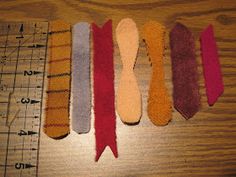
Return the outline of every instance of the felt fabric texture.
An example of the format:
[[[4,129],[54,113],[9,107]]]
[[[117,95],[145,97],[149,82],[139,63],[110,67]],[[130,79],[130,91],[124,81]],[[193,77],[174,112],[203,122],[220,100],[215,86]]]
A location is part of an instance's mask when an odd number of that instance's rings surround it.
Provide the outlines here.
[[[218,55],[218,51],[216,43],[214,36],[213,26],[209,25],[201,34],[200,38],[201,46],[202,63],[203,67],[203,71],[205,80],[206,94],[208,99],[208,103],[210,106],[214,105],[218,98],[218,97],[222,95],[224,91],[224,88],[222,76],[219,59]]]
[[[106,146],[109,146],[113,153],[115,157],[118,157],[117,149],[116,136],[116,121],[114,99],[114,77],[113,54],[113,50],[112,27],[112,21],[108,20],[101,28],[94,23],[92,24],[93,36],[93,42],[94,54],[93,58],[94,72],[94,102],[95,124],[96,150],[96,154],[95,161],[98,161]]]
[[[174,108],[178,111],[183,115],[186,120],[192,117],[199,111],[200,103],[200,98],[198,80],[197,62],[196,62],[194,38],[191,32],[187,27],[182,24],[177,23],[171,31],[170,34],[170,44],[171,52],[172,70],[173,90]]]
[[[70,59],[71,55],[71,32],[70,25],[63,21],[57,20],[58,21],[53,21],[49,23],[49,43],[50,55],[48,63],[48,76],[47,74],[48,82],[47,95],[45,112],[44,131],[46,135],[54,139],[60,139],[66,137],[70,133],[69,120],[69,112],[70,90],[70,77],[71,71],[70,67],[71,63]]]
[[[149,90],[148,104],[147,109],[148,115],[153,124],[159,126],[167,125],[170,120],[171,120],[172,116],[171,103],[169,95],[167,89],[165,85],[164,66],[163,62],[164,50],[164,45],[165,30],[164,26],[163,26],[155,21],[151,21],[147,23],[146,23],[143,28],[143,38],[145,42],[147,50],[148,53],[152,64],[152,73],[150,85]]]
[[[88,133],[90,129],[91,113],[91,98],[90,75],[90,26],[87,22],[82,22],[74,25],[73,30],[73,39],[72,62],[72,83],[71,87],[72,93],[72,129],[76,132],[80,134],[84,133]]]
[[[139,43],[139,37],[138,30],[134,21],[131,18],[121,19],[116,29],[116,37],[120,52],[121,60],[122,60],[123,68],[120,79],[117,94],[117,100],[116,104],[118,113],[121,119],[125,123],[130,124],[134,124],[139,122],[141,117],[142,111],[142,104],[141,95],[136,78],[133,71],[135,65]]]

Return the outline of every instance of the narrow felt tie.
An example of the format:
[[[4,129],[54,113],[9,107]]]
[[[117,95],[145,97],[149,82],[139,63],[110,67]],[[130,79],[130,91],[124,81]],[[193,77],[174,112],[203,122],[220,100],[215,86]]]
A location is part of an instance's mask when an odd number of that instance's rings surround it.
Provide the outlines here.
[[[137,82],[136,78],[133,71],[136,60],[137,53],[139,45],[139,40],[138,31],[135,22],[131,19],[128,18],[121,20],[116,29],[116,37],[120,52],[123,68],[121,76],[117,93],[117,111],[121,119],[125,123],[130,124],[134,124],[139,122],[141,117],[142,111],[142,105],[141,94]]]
[[[170,33],[170,43],[171,53],[172,69],[173,91],[174,106],[176,110],[180,112],[186,119],[193,117],[199,110],[200,104],[200,100],[198,80],[197,61],[196,63],[195,48],[194,39],[192,33],[188,29],[188,28],[181,24],[177,23]]]
[[[45,134],[52,138],[56,139],[60,139],[65,137],[70,133],[69,120],[69,112],[70,90],[70,82],[71,46],[71,32],[70,25],[64,22],[65,21],[53,21],[49,23],[49,43],[50,55],[48,63],[48,74],[47,76],[48,80],[47,97],[46,101],[44,129]]]
[[[90,76],[90,24],[83,22],[74,25],[73,30],[73,39],[72,62],[72,83],[71,87],[72,93],[72,128],[75,132],[80,133],[88,133],[90,129],[91,111],[91,99]]]
[[[205,80],[206,94],[208,99],[208,103],[210,106],[214,105],[218,98],[218,97],[222,95],[224,91],[224,87],[223,82],[219,59],[218,55],[216,42],[214,37],[213,26],[209,25],[201,34],[200,38],[201,46],[202,61],[203,67],[203,71]]]
[[[160,24],[154,21],[149,21],[151,22],[146,23],[143,28],[143,38],[145,42],[147,49],[152,65],[152,73],[149,91],[148,104],[147,110],[148,114],[149,117],[153,124],[158,125],[167,125],[169,121],[170,121],[172,117],[171,108],[171,103],[166,86],[165,85],[164,66],[163,62],[164,50],[164,41],[165,31],[164,27]]]
[[[116,121],[114,101],[114,77],[113,54],[113,50],[112,27],[112,21],[110,20],[104,24],[102,28],[99,28],[96,24],[92,23],[93,37],[93,41],[94,55],[93,59],[94,69],[94,102],[95,124],[96,148],[96,156],[95,160],[98,161],[100,157],[106,146],[109,146],[113,153],[115,157],[118,157],[117,149],[116,136]]]

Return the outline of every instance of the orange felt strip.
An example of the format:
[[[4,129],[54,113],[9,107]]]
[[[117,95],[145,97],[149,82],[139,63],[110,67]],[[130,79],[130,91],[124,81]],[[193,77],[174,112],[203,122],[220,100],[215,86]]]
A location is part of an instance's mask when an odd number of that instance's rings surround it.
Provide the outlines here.
[[[50,23],[49,29],[50,27],[49,47],[50,51],[48,76],[48,86],[46,106],[46,110],[44,126],[44,132],[50,137],[56,139],[60,139],[66,137],[70,133],[69,120],[69,112],[70,90],[70,83],[71,61],[71,34],[70,25],[62,21],[54,21]]]
[[[171,108],[171,103],[166,86],[165,85],[164,78],[165,80],[164,73],[163,61],[164,49],[164,37],[165,31],[164,27],[160,24],[154,21],[153,21],[146,23],[143,28],[143,38],[144,38],[152,65],[152,74],[149,91],[148,105],[147,112],[148,110],[148,115],[153,124],[158,125],[167,125],[169,121],[170,121],[172,117]]]

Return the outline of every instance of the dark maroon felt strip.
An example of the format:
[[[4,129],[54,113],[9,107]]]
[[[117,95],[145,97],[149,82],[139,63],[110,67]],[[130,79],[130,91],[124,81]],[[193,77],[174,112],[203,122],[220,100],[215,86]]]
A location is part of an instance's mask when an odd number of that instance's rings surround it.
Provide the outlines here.
[[[219,59],[218,55],[216,42],[214,37],[213,26],[209,25],[201,34],[200,38],[201,46],[202,61],[203,67],[203,71],[205,80],[206,94],[208,99],[208,103],[211,107],[215,103],[220,95],[224,92],[224,88],[221,70],[220,67]]]
[[[96,157],[95,159],[97,162],[100,157],[106,146],[110,147],[115,157],[118,157],[117,149],[116,136],[116,121],[114,101],[114,77],[113,54],[113,50],[112,29],[112,20],[108,20],[101,29],[96,24],[92,23],[93,37],[93,41],[94,55],[93,59],[94,67],[94,101],[95,123],[96,149]]]
[[[198,112],[200,105],[200,100],[198,80],[197,64],[195,54],[195,48],[194,39],[192,34],[183,24],[177,23],[170,33],[171,60],[172,62],[173,95],[174,105],[175,109],[179,111],[187,120],[192,117]]]

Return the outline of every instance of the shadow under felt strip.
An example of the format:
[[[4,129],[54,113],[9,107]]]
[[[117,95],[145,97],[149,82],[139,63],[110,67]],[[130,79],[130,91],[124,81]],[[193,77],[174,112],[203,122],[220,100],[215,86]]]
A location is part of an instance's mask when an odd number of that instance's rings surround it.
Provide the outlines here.
[[[45,112],[44,130],[45,134],[50,137],[54,139],[60,139],[66,137],[70,133],[69,120],[69,112],[70,90],[70,66],[71,44],[71,38],[70,25],[62,21],[53,21],[49,23],[50,34],[49,39],[50,55],[48,65],[48,83],[46,105]],[[59,58],[66,58],[69,60],[63,60],[55,62]],[[58,45],[63,46],[58,48]]]
[[[182,24],[177,23],[171,31],[170,34],[170,43],[171,53],[172,69],[173,91],[174,106],[176,110],[180,112],[184,117],[184,118],[188,119],[192,117],[199,111],[200,103],[200,98],[198,80],[197,62],[196,62],[194,38],[191,32],[187,27]]]
[[[169,95],[167,89],[165,85],[164,66],[163,62],[164,48],[164,39],[165,31],[164,26],[154,21],[149,21],[151,22],[146,23],[143,28],[143,38],[145,42],[146,46],[152,65],[152,73],[149,91],[148,103],[147,112],[148,110],[148,115],[153,124],[158,125],[167,125],[170,120],[171,120],[172,116],[171,103]]]
[[[94,102],[95,124],[96,148],[96,156],[95,161],[98,161],[106,146],[109,146],[113,153],[115,157],[118,157],[117,149],[116,136],[116,120],[114,100],[114,77],[113,54],[112,26],[112,21],[110,20],[104,24],[102,28],[98,27],[96,24],[92,23],[93,36],[94,54],[93,58],[94,70]]]
[[[211,107],[217,101],[218,97],[222,95],[224,91],[224,88],[222,76],[218,54],[218,52],[216,42],[214,36],[213,26],[209,25],[201,34],[200,38],[201,46],[201,50],[202,60],[203,70],[205,81],[206,93],[208,101],[208,103]]]
[[[80,133],[88,133],[90,129],[91,113],[91,98],[90,75],[90,25],[84,21],[73,26],[73,35],[72,70],[72,124],[72,128],[75,132]]]
[[[121,119],[124,123],[131,124],[135,124],[139,122],[142,114],[142,102],[141,95],[136,78],[133,71],[135,65],[139,43],[139,39],[138,30],[134,21],[129,18],[127,18],[120,21],[116,29],[116,37],[120,52],[123,67],[117,93],[117,111]]]

